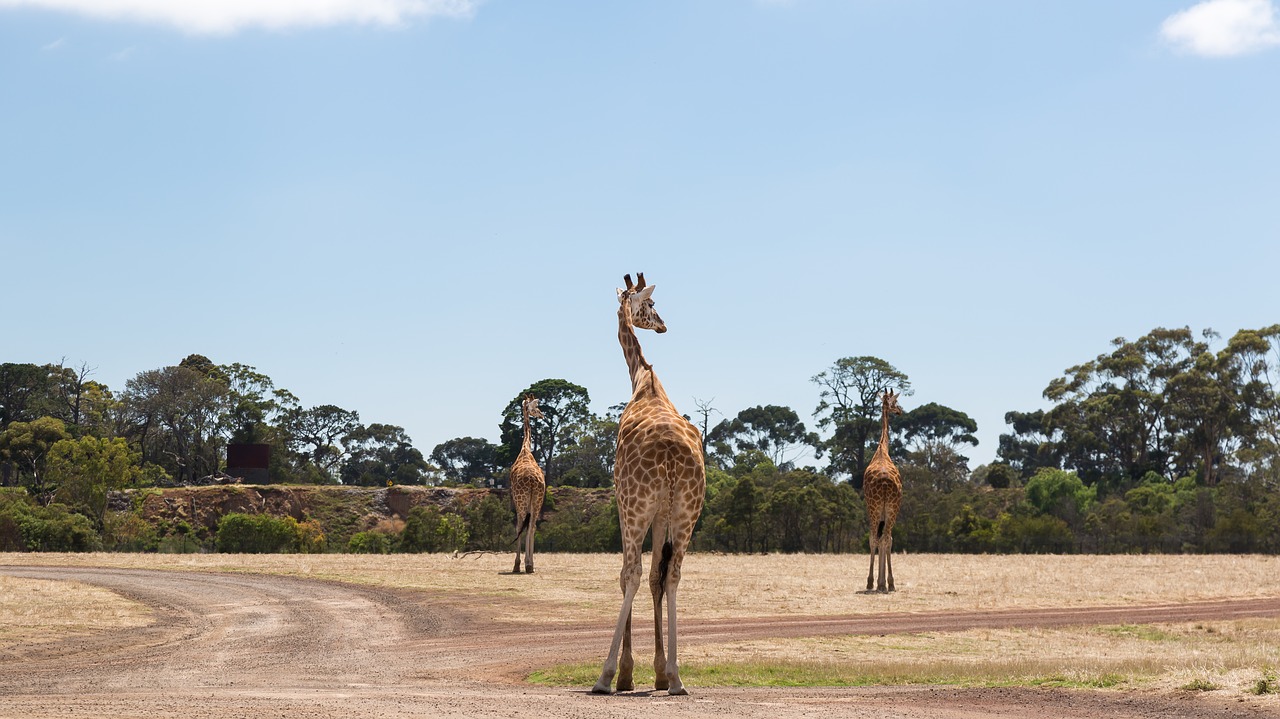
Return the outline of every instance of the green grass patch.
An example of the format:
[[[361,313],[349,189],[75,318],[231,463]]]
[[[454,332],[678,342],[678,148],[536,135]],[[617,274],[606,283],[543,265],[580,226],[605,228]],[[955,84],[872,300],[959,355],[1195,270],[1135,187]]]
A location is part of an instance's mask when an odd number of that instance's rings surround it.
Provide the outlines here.
[[[1275,673],[1268,671],[1261,677],[1255,681],[1253,685],[1249,688],[1249,692],[1256,695],[1262,695],[1275,693],[1280,691],[1280,684],[1278,684]]]
[[[1019,686],[1069,688],[1114,688],[1129,680],[1118,674],[1073,677],[1059,674],[1043,676],[1004,676],[975,666],[972,671],[956,670],[953,666],[936,672],[923,667],[920,671],[868,671],[866,666],[852,666],[823,662],[729,662],[714,664],[686,663],[681,665],[681,679],[686,685],[704,687],[837,687],[895,685],[951,685],[969,687],[1008,687]],[[593,685],[599,676],[602,664],[574,664],[556,666],[530,674],[526,679],[535,684],[564,687]],[[634,669],[634,684],[640,688],[653,686],[654,673],[651,667],[638,665]]]
[[[1176,635],[1150,625],[1134,625],[1126,624],[1122,625],[1097,627],[1096,631],[1105,635],[1127,638],[1131,638],[1154,642],[1175,641],[1180,638]]]
[[[1219,685],[1207,679],[1202,678],[1198,678],[1190,682],[1181,686],[1180,689],[1187,691],[1214,691],[1220,689]]]

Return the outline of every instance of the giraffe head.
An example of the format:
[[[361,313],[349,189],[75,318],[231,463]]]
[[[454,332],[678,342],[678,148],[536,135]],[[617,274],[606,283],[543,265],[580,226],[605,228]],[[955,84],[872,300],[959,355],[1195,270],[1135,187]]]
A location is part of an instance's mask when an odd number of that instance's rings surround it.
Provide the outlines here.
[[[903,411],[898,402],[899,394],[895,393],[892,389],[886,389],[882,395],[883,411],[887,416],[902,415]]]
[[[522,402],[522,409],[524,416],[530,419],[543,419],[544,416],[539,407],[539,401],[533,394],[528,394]]]
[[[638,283],[634,285],[629,274],[624,276],[626,289],[617,289],[619,302],[628,306],[632,325],[644,329],[649,329],[662,334],[667,330],[665,324],[654,308],[654,303],[651,297],[656,285],[647,285],[642,272],[638,274]]]

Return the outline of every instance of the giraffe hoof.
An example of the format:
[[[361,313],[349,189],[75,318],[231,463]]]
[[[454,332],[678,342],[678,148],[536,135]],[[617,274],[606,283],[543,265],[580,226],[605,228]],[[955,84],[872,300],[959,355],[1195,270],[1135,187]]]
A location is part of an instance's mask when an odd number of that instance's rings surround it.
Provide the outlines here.
[[[526,567],[524,571],[528,574],[533,574],[534,572],[534,568],[530,566],[531,567]]]
[[[681,685],[675,685],[668,689],[668,695],[675,696],[686,696],[689,692]]]
[[[607,684],[602,685],[598,683],[592,688],[592,693],[597,694],[608,695],[613,693],[610,686]]]

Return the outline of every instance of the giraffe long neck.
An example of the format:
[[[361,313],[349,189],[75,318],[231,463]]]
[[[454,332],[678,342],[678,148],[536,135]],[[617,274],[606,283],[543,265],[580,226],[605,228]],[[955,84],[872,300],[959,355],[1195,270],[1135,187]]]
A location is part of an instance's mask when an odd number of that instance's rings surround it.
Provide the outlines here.
[[[522,453],[531,453],[531,422],[527,413],[522,412],[523,418],[523,434]]]
[[[880,437],[880,441],[876,451],[877,456],[883,455],[884,458],[888,459],[889,427],[889,413],[886,409],[882,409],[882,429]]]
[[[652,366],[645,359],[639,342],[631,322],[628,303],[623,301],[619,307],[618,313],[619,323],[618,335],[628,367],[634,394],[644,374],[652,372]]]

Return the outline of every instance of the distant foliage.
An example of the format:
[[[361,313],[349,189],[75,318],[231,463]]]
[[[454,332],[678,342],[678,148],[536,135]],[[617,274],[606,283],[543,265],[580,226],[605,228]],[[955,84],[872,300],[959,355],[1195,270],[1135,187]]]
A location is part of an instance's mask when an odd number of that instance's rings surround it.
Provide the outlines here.
[[[77,552],[96,551],[102,548],[101,538],[88,518],[73,511],[65,505],[55,503],[45,507],[40,507],[23,495],[15,493],[0,494],[0,551],[34,551]]]
[[[275,553],[309,551],[317,551],[316,538],[318,526],[301,524],[291,517],[275,517],[263,514],[251,514],[232,513],[224,516],[219,523],[216,538],[217,551],[227,553]]]

